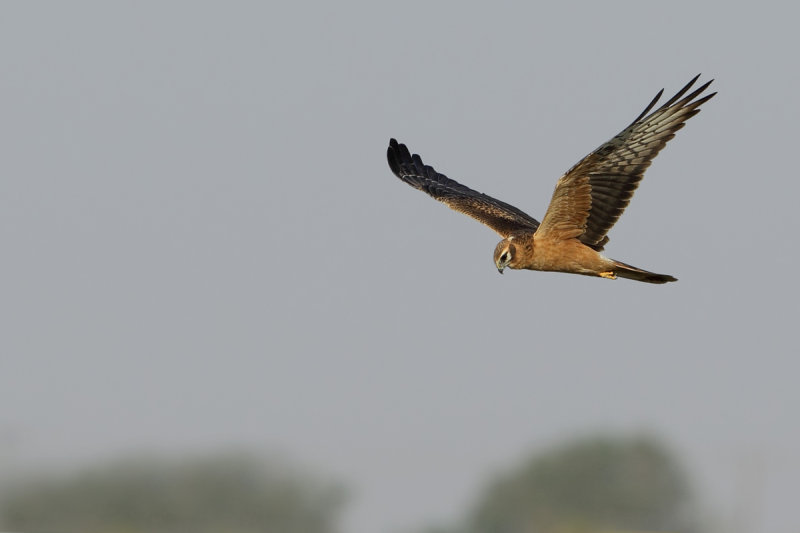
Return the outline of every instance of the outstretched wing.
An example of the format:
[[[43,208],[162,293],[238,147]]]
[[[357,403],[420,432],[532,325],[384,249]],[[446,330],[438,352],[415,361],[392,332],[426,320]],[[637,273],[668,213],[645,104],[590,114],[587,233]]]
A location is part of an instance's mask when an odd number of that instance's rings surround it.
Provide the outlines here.
[[[387,153],[388,163],[393,173],[403,181],[415,188],[424,192],[455,210],[463,213],[488,226],[504,237],[520,230],[535,231],[539,225],[538,221],[520,210],[506,203],[471,189],[437,172],[430,166],[424,165],[419,155],[415,154],[412,156],[405,145],[391,138]]]
[[[550,204],[538,231],[539,235],[557,239],[577,238],[586,245],[600,252],[608,241],[607,233],[617,221],[627,206],[646,170],[656,156],[688,119],[700,111],[699,106],[713,97],[716,93],[697,98],[711,84],[711,80],[684,97],[697,79],[699,74],[663,105],[649,115],[644,117],[655,105],[663,93],[663,88],[640,115],[624,130],[583,159],[559,179]]]

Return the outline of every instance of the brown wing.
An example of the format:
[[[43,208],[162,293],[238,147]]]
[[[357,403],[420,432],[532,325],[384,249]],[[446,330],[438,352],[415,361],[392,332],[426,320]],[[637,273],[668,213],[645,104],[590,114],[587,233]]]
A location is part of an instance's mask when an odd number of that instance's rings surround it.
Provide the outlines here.
[[[684,95],[699,78],[699,74],[663,105],[646,117],[663,93],[663,88],[640,115],[626,128],[616,136],[583,159],[559,179],[550,204],[538,231],[540,235],[558,239],[578,238],[584,244],[600,251],[608,241],[607,233],[617,221],[627,206],[646,170],[656,156],[688,119],[700,111],[699,106],[713,97],[715,93],[696,99],[710,85],[711,80],[684,97]]]
[[[405,145],[391,138],[387,153],[388,163],[393,173],[403,181],[417,189],[423,191],[452,208],[469,216],[488,226],[504,237],[521,230],[534,231],[538,228],[539,222],[522,211],[506,203],[471,189],[437,172],[430,166],[424,165],[419,155],[415,154],[412,156]]]

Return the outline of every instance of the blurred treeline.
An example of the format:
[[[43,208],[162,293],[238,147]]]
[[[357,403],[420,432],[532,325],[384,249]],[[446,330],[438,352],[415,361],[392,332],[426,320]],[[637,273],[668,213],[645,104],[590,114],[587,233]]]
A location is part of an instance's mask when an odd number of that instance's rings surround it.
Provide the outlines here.
[[[649,436],[620,437],[597,436],[570,441],[535,454],[507,472],[498,475],[485,489],[460,526],[430,529],[428,533],[561,533],[659,532],[690,533],[699,531],[700,519],[698,507],[687,477],[677,460],[659,440]]]
[[[211,532],[332,533],[341,531],[339,520],[347,502],[343,485],[277,461],[237,452],[190,459],[143,457],[118,460],[69,474],[29,477],[3,483],[0,493],[0,530],[111,533]],[[658,439],[645,436],[599,436],[569,441],[534,455],[490,481],[460,524],[428,529],[428,533],[568,533],[632,531],[698,532],[698,510],[687,479],[676,459]]]
[[[343,487],[276,460],[271,461],[248,454],[231,452],[190,459],[147,457],[126,458],[65,475],[40,475],[3,487],[0,508],[0,531],[79,533],[156,533],[205,532],[248,533],[263,532],[286,533],[333,533],[345,499]]]

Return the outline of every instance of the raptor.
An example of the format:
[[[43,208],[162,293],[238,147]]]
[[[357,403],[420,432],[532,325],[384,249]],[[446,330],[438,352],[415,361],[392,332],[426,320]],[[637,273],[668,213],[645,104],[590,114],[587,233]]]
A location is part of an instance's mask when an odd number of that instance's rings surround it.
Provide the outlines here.
[[[663,88],[639,116],[617,135],[585,157],[559,178],[549,205],[541,223],[518,208],[456,182],[423,163],[419,154],[412,155],[405,145],[391,138],[387,154],[389,166],[398,178],[458,211],[468,215],[488,226],[503,237],[494,250],[494,264],[501,274],[505,268],[563,272],[613,279],[620,277],[644,282],[660,284],[677,280],[674,276],[654,273],[606,257],[602,253],[609,239],[607,234],[627,207],[646,170],[656,156],[687,120],[699,112],[701,106],[717,93],[704,94],[711,81],[691,90],[699,74],[661,106],[650,113],[663,94]]]

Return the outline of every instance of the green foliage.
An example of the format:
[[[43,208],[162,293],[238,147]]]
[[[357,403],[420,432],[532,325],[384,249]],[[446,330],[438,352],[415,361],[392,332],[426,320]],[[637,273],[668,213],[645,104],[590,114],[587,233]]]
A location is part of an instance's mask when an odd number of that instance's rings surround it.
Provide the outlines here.
[[[468,521],[467,530],[474,533],[571,533],[595,531],[660,531],[683,532],[692,530],[692,508],[688,482],[675,461],[659,442],[650,437],[621,438],[598,437],[581,440],[555,448],[531,459],[519,469],[499,478],[486,492]]]
[[[313,479],[294,469],[241,454],[228,454],[189,460],[176,460],[144,458],[119,461],[60,478],[45,478],[6,488],[1,508],[2,523],[0,529],[11,530],[101,533],[219,532],[242,533],[268,532],[277,533],[329,533],[335,531],[335,522],[345,498],[341,487]]]

